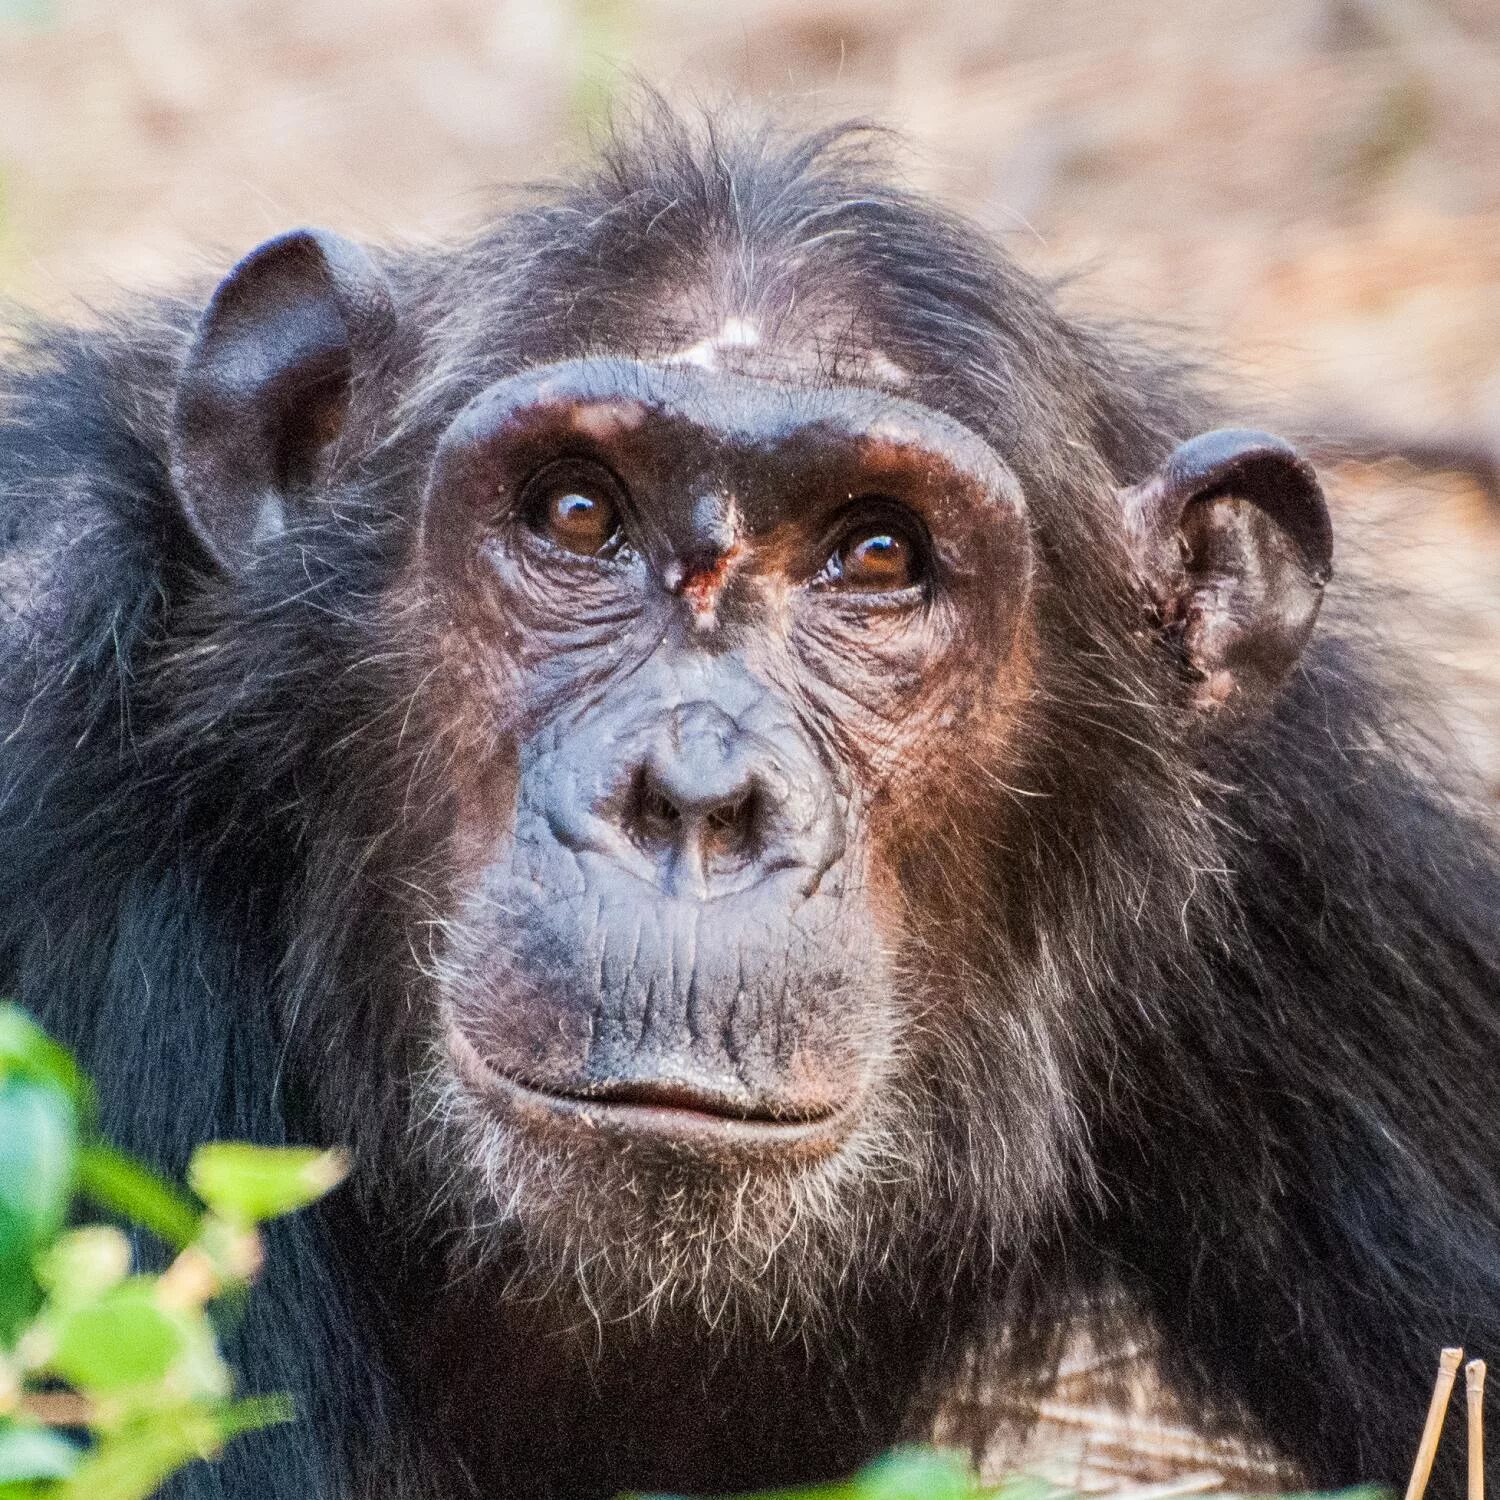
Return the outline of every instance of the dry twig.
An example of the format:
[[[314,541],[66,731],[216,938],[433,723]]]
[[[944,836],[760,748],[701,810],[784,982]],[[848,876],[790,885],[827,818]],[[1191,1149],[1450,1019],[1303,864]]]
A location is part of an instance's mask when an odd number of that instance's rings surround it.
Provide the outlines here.
[[[1425,1424],[1404,1500],[1422,1500],[1430,1477],[1456,1373],[1463,1356],[1462,1348],[1446,1348],[1441,1352],[1439,1368]]]
[[[1486,1367],[1484,1360],[1474,1359],[1466,1365],[1466,1387],[1468,1427],[1468,1500],[1484,1500],[1483,1405],[1483,1392]]]

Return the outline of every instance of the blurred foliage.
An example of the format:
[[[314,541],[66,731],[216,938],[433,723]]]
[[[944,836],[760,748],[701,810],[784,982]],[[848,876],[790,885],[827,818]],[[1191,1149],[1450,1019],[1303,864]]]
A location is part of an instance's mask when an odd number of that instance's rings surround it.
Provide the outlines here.
[[[200,1147],[189,1168],[191,1195],[98,1139],[92,1090],[71,1057],[16,1007],[0,1005],[0,1500],[142,1500],[182,1465],[215,1456],[231,1437],[290,1418],[290,1403],[282,1397],[237,1397],[209,1315],[216,1304],[242,1295],[262,1265],[258,1224],[311,1203],[340,1181],[344,1164],[333,1153],[221,1143]],[[161,1275],[134,1274],[131,1242],[115,1224],[76,1222],[78,1201],[152,1233],[176,1254]]]
[[[0,0],[0,25],[18,23],[38,26],[48,24],[56,19],[56,0]]]
[[[849,1479],[797,1489],[764,1492],[738,1497],[738,1500],[1082,1500],[1067,1489],[1038,1476],[1023,1474],[1007,1476],[990,1484],[980,1481],[962,1456],[949,1451],[910,1447],[893,1451]],[[1340,1492],[1337,1497],[1321,1497],[1321,1500],[1392,1500],[1391,1491],[1368,1485]],[[635,1497],[631,1500],[681,1500],[677,1497]],[[1287,1500],[1320,1500],[1320,1496],[1283,1497]]]
[[[910,1447],[895,1450],[849,1479],[794,1490],[768,1491],[743,1497],[739,1500],[1062,1500],[1065,1492],[1043,1480],[1023,1476],[1007,1478],[995,1485],[981,1485],[962,1456],[945,1450]],[[672,1500],[672,1497],[636,1497],[636,1500]]]
[[[607,119],[619,88],[628,76],[618,60],[629,52],[634,18],[630,0],[578,0],[576,12],[576,43],[567,111],[572,132],[580,135]]]
[[[1435,111],[1430,84],[1419,75],[1402,77],[1384,90],[1349,142],[1347,169],[1360,184],[1372,186],[1390,179],[1429,141],[1435,127]]]

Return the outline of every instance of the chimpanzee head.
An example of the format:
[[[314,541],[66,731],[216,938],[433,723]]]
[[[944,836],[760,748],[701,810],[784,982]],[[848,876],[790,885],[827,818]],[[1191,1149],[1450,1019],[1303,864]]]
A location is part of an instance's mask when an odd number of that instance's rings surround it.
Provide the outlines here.
[[[420,1172],[480,1250],[520,1275],[567,1276],[601,1310],[688,1306],[707,1319],[810,1310],[915,1257],[1010,1250],[1087,1170],[1078,1093],[1104,1030],[1119,926],[1188,921],[1182,872],[1211,837],[1192,787],[1205,746],[1254,731],[1311,631],[1330,564],[1329,521],[1312,471],[1282,442],[1255,432],[1179,430],[1180,415],[964,227],[863,177],[828,141],[781,153],[760,141],[738,156],[649,146],[558,201],[511,218],[460,255],[387,270],[342,238],[300,230],[253,251],[215,292],[182,365],[171,472],[206,559],[202,608],[256,640],[294,794],[290,900],[317,911],[318,941],[288,954],[289,989],[329,1026],[361,1031],[362,1077],[309,1068],[329,1129],[367,1095],[422,1149]]]

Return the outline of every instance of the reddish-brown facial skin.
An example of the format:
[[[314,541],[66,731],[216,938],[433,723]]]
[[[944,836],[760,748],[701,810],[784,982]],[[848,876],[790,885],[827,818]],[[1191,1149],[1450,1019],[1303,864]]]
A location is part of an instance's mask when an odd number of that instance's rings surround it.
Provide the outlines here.
[[[1033,567],[1019,486],[995,453],[957,423],[900,399],[865,389],[810,389],[697,369],[595,359],[537,369],[486,390],[454,421],[436,456],[409,588],[435,604],[438,690],[455,733],[457,911],[442,955],[447,1058],[466,1093],[528,1144],[597,1142],[667,1159],[786,1163],[829,1156],[857,1132],[885,1072],[898,1022],[903,900],[890,843],[921,828],[924,786],[1000,734],[1026,687],[1027,608]]]

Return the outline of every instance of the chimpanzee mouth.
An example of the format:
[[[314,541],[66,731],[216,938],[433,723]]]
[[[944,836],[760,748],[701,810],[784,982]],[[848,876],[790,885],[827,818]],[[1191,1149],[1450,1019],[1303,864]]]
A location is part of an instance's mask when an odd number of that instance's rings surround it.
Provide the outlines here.
[[[808,1158],[831,1154],[846,1136],[858,1112],[856,1099],[821,1109],[784,1107],[677,1079],[642,1078],[589,1080],[574,1088],[515,1075],[487,1061],[459,1024],[449,1023],[445,1046],[461,1080],[485,1105],[511,1123],[530,1130],[656,1142],[703,1154],[774,1155]]]

